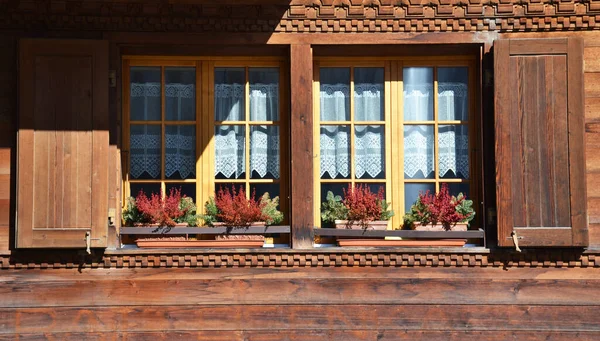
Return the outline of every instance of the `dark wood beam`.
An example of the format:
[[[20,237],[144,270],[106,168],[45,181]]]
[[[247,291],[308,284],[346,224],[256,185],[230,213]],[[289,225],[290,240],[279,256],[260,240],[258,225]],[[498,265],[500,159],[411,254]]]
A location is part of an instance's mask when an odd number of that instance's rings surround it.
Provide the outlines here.
[[[296,249],[312,248],[313,244],[313,146],[312,81],[313,65],[312,50],[310,45],[290,45],[291,117],[290,123],[291,129],[291,207],[290,212],[291,216],[292,242],[292,247]]]

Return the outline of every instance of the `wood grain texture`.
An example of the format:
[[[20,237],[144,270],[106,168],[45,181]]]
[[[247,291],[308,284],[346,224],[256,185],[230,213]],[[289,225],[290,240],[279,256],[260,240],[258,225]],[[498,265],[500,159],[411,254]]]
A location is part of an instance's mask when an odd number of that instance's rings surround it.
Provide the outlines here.
[[[291,211],[292,247],[297,249],[308,248],[312,247],[313,239],[313,195],[312,191],[313,185],[313,167],[314,163],[312,137],[313,126],[312,103],[312,87],[313,63],[311,45],[290,45],[290,80],[292,92],[291,101],[291,154]]]
[[[586,198],[580,194],[585,192],[585,169],[583,87],[583,40],[575,38],[555,39],[534,39],[497,41],[495,68],[496,83],[496,128],[497,194],[499,225],[498,232],[499,246],[511,246],[510,234],[513,229],[523,229],[521,244],[525,246],[587,246]]]
[[[211,305],[102,307],[98,308],[77,307],[0,309],[0,335],[19,333],[35,334],[50,331],[57,333],[138,332],[158,332],[171,330],[184,331],[204,331],[219,330],[223,331],[250,330],[348,330],[354,329],[371,330],[421,330],[488,331],[492,330],[539,331],[600,331],[599,306],[515,306],[483,305],[479,306],[465,305],[413,305],[409,306],[389,305],[291,305],[281,306],[273,303],[264,305],[235,305],[229,306]]]
[[[21,45],[21,103],[18,162],[18,228],[17,241],[19,247],[85,247],[85,232],[91,231],[92,247],[105,246],[108,206],[108,79],[108,46],[106,42],[97,41],[41,40],[22,40]]]

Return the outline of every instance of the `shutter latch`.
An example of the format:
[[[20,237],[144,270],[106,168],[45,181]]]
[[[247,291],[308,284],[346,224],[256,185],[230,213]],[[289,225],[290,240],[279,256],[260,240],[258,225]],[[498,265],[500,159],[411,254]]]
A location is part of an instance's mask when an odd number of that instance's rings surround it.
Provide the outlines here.
[[[91,254],[91,240],[92,240],[90,231],[87,231],[85,236],[86,248],[86,252],[87,254]],[[92,238],[95,240],[101,240],[98,238]]]
[[[511,234],[512,239],[515,246],[516,251],[518,252],[522,252],[522,251],[519,247],[519,239],[521,239],[524,237],[519,237],[516,232],[517,231],[512,231]]]

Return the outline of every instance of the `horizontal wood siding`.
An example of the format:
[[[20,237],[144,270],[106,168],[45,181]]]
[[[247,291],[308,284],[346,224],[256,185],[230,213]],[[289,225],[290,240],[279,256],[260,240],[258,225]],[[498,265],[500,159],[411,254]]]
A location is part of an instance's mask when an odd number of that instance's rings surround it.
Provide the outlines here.
[[[584,50],[585,92],[585,116],[586,134],[585,138],[586,150],[587,194],[587,204],[589,220],[589,235],[590,245],[596,247],[600,247],[600,34],[596,34],[596,38],[590,37],[586,39],[586,46]]]

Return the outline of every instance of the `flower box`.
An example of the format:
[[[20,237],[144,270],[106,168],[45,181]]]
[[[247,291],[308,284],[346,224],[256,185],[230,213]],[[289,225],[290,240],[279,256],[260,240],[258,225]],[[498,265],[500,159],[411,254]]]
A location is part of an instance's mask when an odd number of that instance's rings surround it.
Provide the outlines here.
[[[361,224],[357,221],[351,222],[347,220],[335,220],[335,229],[344,229],[367,230],[386,230],[388,225],[388,221],[380,220],[372,221],[368,222],[366,227]]]
[[[421,231],[467,231],[468,229],[468,223],[456,223],[455,225],[451,225],[449,229],[447,229],[441,224],[426,224],[428,225],[415,224],[415,226],[414,230]]]

